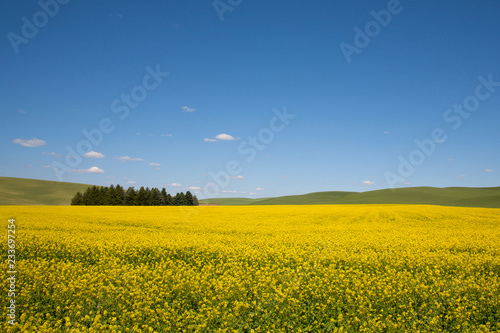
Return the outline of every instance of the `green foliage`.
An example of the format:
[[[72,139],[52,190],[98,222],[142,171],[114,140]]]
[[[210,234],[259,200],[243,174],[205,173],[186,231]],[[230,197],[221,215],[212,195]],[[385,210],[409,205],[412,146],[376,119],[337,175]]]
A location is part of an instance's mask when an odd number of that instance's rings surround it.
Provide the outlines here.
[[[71,205],[83,205],[83,194],[81,192],[77,192],[77,193],[73,198],[71,202]]]
[[[133,187],[129,187],[126,191],[119,185],[108,187],[103,187],[91,186],[86,189],[84,193],[79,192],[72,198],[71,205],[87,205],[91,206],[100,205],[106,205],[117,206],[121,205],[134,206],[171,206],[175,205],[179,206],[198,205],[198,199],[188,191],[186,195],[182,192],[176,194],[174,199],[164,188],[161,191],[157,188],[141,187],[137,192]]]

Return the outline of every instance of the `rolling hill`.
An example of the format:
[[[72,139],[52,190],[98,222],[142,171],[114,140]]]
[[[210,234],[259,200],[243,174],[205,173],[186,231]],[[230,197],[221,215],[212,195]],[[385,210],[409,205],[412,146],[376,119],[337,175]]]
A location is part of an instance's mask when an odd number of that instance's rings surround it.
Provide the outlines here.
[[[202,200],[202,202],[207,201],[221,205],[289,205],[312,204],[422,204],[450,206],[500,208],[500,187],[480,188],[453,187],[447,188],[422,187],[388,189],[363,192],[318,192],[301,195],[285,196],[273,198],[257,199],[233,198],[223,198]]]
[[[69,205],[73,196],[79,191],[83,193],[90,185],[84,184],[63,182],[39,180],[19,178],[4,177],[0,177],[0,205]]]
[[[217,198],[200,200],[201,203],[212,203],[220,205],[298,205],[331,204],[422,204],[452,206],[500,208],[500,187],[478,188],[454,187],[445,188],[425,187],[403,188],[378,190],[363,192],[347,192],[339,191],[319,192],[300,195],[294,195],[270,198],[251,199],[247,198]],[[0,177],[0,205],[69,205],[72,198],[77,191],[83,192],[90,185],[84,184],[39,180],[19,178]]]

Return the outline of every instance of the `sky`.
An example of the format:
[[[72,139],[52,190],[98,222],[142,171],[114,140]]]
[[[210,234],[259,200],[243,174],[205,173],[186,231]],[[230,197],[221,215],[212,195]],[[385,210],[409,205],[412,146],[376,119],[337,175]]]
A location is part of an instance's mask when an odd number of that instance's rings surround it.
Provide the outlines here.
[[[197,1],[133,1],[22,0],[0,2],[0,111],[2,116],[0,176],[107,185],[165,187],[172,193],[189,190],[199,197],[267,197],[325,191],[365,191],[389,188],[420,186],[450,187],[455,186],[483,187],[500,186],[500,39],[500,2],[492,0],[468,1],[393,0],[387,1],[257,1],[235,0]]]

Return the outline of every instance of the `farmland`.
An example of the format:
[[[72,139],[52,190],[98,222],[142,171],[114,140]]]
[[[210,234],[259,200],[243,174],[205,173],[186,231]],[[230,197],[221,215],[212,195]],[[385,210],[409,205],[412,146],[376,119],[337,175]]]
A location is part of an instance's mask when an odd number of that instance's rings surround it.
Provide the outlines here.
[[[0,210],[5,220],[14,218],[16,222],[17,265],[16,326],[12,327],[4,319],[2,331],[11,332],[371,332],[450,332],[491,332],[500,330],[500,209],[447,207],[418,205],[320,205],[276,206],[161,207],[98,207],[2,206]],[[1,252],[7,254],[7,242],[5,237]],[[3,281],[7,278],[7,269],[2,269]]]

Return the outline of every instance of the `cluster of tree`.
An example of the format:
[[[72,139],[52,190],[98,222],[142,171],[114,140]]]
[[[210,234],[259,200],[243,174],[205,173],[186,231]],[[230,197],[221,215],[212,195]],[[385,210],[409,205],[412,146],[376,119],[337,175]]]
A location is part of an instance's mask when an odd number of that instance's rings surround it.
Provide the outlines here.
[[[71,201],[71,205],[110,205],[114,206],[118,205],[133,206],[199,206],[197,197],[192,195],[190,191],[178,193],[174,196],[168,194],[164,187],[161,191],[157,188],[150,189],[142,187],[138,190],[135,190],[134,187],[130,187],[126,190],[121,185],[112,185],[109,187],[90,186],[84,193],[78,192]]]

